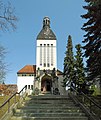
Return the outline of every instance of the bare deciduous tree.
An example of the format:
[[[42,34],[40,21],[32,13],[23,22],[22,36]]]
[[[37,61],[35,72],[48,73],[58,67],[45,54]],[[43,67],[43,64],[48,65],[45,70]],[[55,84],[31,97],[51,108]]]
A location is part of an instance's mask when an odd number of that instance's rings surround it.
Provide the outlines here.
[[[6,72],[6,64],[4,63],[5,53],[6,53],[5,49],[1,44],[0,47],[0,83],[3,83],[5,78]]]
[[[15,30],[16,28],[16,21],[18,20],[15,14],[14,15],[14,10],[15,10],[12,6],[10,2],[9,1],[7,5],[4,4],[2,0],[0,0],[0,30],[5,31],[9,31],[11,29]]]
[[[15,30],[16,28],[16,21],[18,20],[15,14],[13,13],[15,13],[14,9],[15,10],[12,6],[10,2],[9,1],[6,5],[3,0],[0,0],[0,33],[2,31],[6,31]],[[5,53],[5,49],[0,43],[0,82],[1,84],[5,82],[4,81],[6,74],[6,69],[7,67],[4,61],[5,55],[6,51]]]

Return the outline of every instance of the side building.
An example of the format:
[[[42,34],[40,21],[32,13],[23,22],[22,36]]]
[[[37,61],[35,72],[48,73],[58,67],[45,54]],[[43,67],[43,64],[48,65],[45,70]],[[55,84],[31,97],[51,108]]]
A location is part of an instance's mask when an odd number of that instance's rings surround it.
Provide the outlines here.
[[[20,92],[25,85],[27,85],[27,89],[29,94],[31,94],[33,90],[34,85],[33,87],[34,84],[36,72],[36,65],[27,65],[25,66],[17,72],[17,80],[18,92]]]

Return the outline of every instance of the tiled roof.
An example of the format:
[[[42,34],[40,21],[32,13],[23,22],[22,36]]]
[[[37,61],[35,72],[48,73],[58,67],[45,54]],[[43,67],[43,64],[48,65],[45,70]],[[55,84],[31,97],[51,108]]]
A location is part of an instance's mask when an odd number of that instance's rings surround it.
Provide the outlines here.
[[[22,73],[26,74],[30,73],[31,74],[35,74],[36,72],[36,65],[27,65],[25,66],[16,73],[18,74],[22,74]]]
[[[11,95],[15,93],[16,91],[17,93],[17,85],[15,84],[0,84],[0,94]]]

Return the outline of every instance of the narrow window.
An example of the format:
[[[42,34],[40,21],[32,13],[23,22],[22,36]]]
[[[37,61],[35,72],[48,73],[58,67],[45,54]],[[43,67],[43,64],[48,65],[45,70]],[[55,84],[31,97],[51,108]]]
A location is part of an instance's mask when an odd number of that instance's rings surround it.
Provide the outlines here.
[[[33,90],[33,85],[31,85],[31,90]]]
[[[40,65],[42,65],[42,44],[40,44]]]
[[[46,67],[46,44],[44,44],[44,67]]]
[[[53,66],[53,44],[51,44],[51,66]]]
[[[46,63],[44,63],[44,67],[46,67]]]
[[[50,65],[51,64],[47,63],[47,67],[50,67]]]
[[[50,48],[48,43],[47,45],[47,67],[51,67],[50,66],[49,62],[50,64],[49,58],[50,60],[50,54],[49,56],[50,49],[49,51]]]
[[[30,85],[28,85],[28,89],[30,89]]]

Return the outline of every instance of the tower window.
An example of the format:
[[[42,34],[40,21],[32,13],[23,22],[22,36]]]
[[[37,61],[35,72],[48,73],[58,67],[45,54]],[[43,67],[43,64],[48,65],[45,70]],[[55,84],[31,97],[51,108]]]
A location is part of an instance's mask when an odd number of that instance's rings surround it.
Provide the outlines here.
[[[53,66],[53,44],[51,44],[51,66]]]
[[[47,67],[50,67],[50,63],[49,65],[50,61],[49,63],[50,55],[50,48],[48,43],[47,45]]]
[[[43,64],[44,62],[43,66],[46,67],[46,44],[44,44],[44,51],[43,56],[44,54],[43,60]]]
[[[40,44],[40,65],[42,65],[42,44]]]
[[[46,67],[46,63],[44,63],[44,67]]]
[[[28,85],[28,89],[30,89],[30,85]]]
[[[50,67],[50,65],[51,64],[47,63],[47,67]]]
[[[31,85],[31,90],[33,90],[33,85]]]

